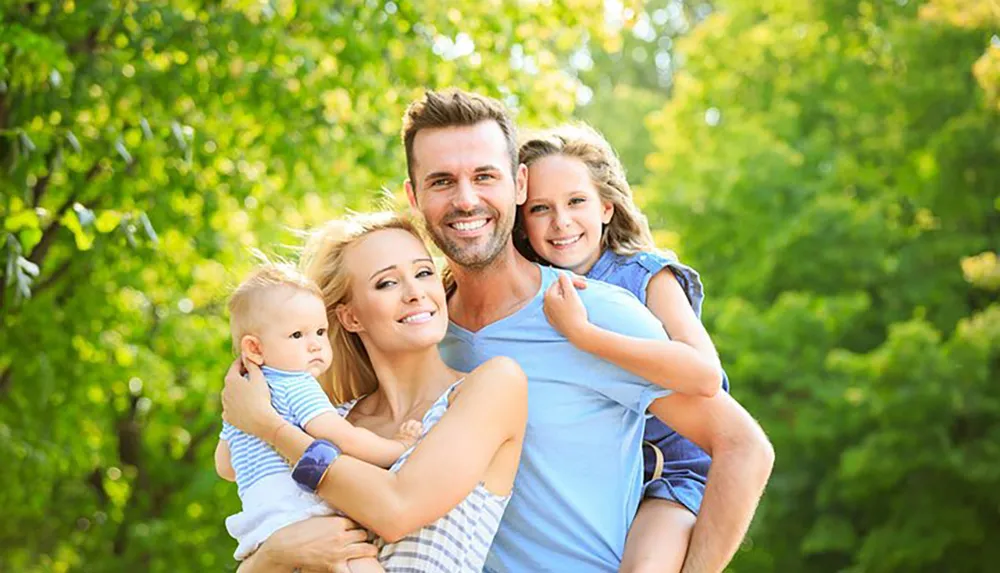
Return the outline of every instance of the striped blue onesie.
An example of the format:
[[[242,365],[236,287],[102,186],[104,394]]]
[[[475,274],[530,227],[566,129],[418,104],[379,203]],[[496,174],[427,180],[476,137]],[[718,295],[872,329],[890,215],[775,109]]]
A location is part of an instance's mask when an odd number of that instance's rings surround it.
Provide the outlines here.
[[[227,530],[240,543],[234,555],[235,559],[244,559],[278,529],[314,516],[331,515],[334,511],[317,496],[302,491],[293,481],[288,463],[264,441],[223,422],[223,428],[220,437],[228,443],[243,511],[226,519]],[[263,366],[262,370],[270,390],[272,406],[282,418],[304,430],[306,424],[320,414],[337,411],[314,377],[306,372],[291,372]]]

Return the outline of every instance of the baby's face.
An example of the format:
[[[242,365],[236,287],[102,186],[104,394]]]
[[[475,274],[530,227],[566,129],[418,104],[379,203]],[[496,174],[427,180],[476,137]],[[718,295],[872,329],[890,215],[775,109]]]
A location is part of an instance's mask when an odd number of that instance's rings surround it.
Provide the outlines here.
[[[307,371],[315,377],[328,370],[332,360],[332,351],[328,336],[328,323],[324,302],[311,293],[295,289],[276,289],[268,298],[263,319],[264,326],[259,334],[264,364],[281,370],[298,371]]]

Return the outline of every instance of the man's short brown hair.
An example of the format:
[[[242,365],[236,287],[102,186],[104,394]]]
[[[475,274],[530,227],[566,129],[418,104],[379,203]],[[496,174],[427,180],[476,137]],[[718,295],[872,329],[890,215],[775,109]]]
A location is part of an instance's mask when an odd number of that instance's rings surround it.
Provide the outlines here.
[[[413,170],[413,146],[416,135],[421,129],[472,126],[485,121],[495,121],[501,129],[505,137],[508,154],[510,158],[512,175],[516,174],[518,163],[517,140],[516,126],[504,104],[498,100],[478,94],[455,89],[448,89],[440,92],[430,91],[425,93],[424,97],[411,103],[404,114],[402,134],[406,157],[408,176],[415,186]]]

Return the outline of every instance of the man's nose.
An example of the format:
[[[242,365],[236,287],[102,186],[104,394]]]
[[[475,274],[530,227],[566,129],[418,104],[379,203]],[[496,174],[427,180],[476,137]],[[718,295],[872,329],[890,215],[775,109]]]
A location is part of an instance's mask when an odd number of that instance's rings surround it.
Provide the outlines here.
[[[458,182],[455,189],[452,201],[454,207],[459,210],[466,211],[474,210],[479,205],[479,197],[474,187],[470,181],[463,179]]]

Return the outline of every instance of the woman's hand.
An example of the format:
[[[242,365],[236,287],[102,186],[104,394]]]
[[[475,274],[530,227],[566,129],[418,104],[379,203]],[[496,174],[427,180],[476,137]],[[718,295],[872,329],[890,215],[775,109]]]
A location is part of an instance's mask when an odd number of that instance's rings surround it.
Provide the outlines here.
[[[226,374],[224,388],[221,395],[223,410],[223,419],[238,429],[271,443],[278,429],[286,423],[273,408],[270,401],[270,392],[262,372],[259,367],[241,356],[233,362]],[[241,368],[249,374],[249,381],[241,373]]]
[[[576,291],[575,280],[570,278],[566,273],[560,273],[557,281],[548,288],[544,296],[544,312],[551,325],[572,343],[577,345],[579,338],[584,335],[590,324],[588,320],[586,309]]]

